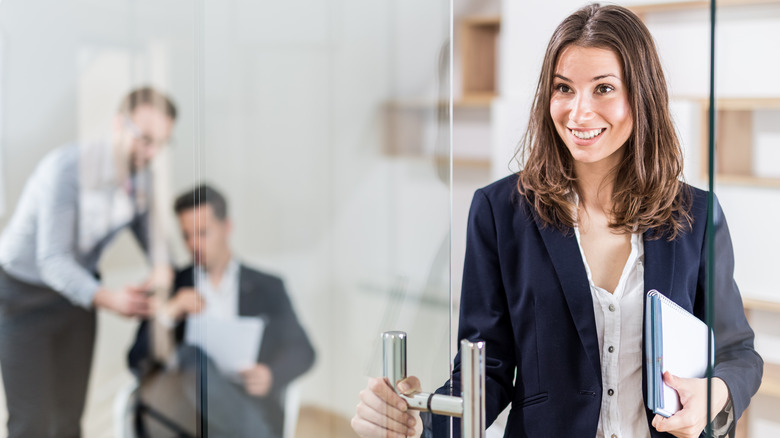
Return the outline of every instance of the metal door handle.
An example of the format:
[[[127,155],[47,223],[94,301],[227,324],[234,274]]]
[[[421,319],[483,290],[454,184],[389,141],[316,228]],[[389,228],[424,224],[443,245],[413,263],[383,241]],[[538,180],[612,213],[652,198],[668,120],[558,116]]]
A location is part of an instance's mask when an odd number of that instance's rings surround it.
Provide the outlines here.
[[[436,414],[462,418],[461,433],[462,438],[485,438],[485,343],[481,341],[472,342],[465,339],[461,341],[461,381],[462,397],[422,392],[407,396],[399,393],[396,384],[407,377],[406,364],[406,333],[401,331],[390,331],[382,333],[383,349],[383,374],[389,381],[395,391],[405,399],[410,409],[430,412]]]

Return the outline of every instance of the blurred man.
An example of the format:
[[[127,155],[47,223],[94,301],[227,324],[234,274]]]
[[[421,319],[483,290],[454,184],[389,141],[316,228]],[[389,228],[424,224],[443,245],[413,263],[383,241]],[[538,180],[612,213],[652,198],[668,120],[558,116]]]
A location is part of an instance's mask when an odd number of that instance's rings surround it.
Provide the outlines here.
[[[229,242],[232,226],[227,214],[226,200],[220,193],[205,184],[177,198],[174,208],[194,263],[176,275],[173,295],[157,314],[156,323],[174,327],[177,347],[177,366],[156,362],[151,355],[149,322],[143,322],[129,356],[130,367],[141,380],[140,399],[141,411],[145,413],[141,425],[147,436],[170,436],[175,433],[197,436],[202,424],[206,426],[210,437],[237,437],[278,438],[282,436],[283,417],[282,398],[287,384],[310,368],[314,360],[314,351],[303,329],[299,324],[282,282],[279,278],[252,269],[237,260],[230,249]],[[203,351],[186,343],[196,315],[214,320],[234,320],[241,317],[258,317],[263,321],[264,329],[255,363],[243,369],[235,377],[214,366],[221,358],[204,356]],[[199,416],[205,416],[203,424],[199,423]],[[201,330],[210,330],[206,324]]]
[[[151,181],[148,165],[169,140],[177,109],[168,97],[151,88],[140,88],[126,96],[113,120],[110,140],[67,144],[47,153],[27,181],[14,214],[0,238],[0,362],[9,415],[8,423],[9,437],[80,437],[80,421],[84,406],[95,337],[95,308],[105,308],[124,316],[146,316],[150,312],[145,286],[127,286],[118,290],[109,290],[99,282],[98,266],[101,254],[114,237],[124,228],[130,228],[143,249],[149,249]]]

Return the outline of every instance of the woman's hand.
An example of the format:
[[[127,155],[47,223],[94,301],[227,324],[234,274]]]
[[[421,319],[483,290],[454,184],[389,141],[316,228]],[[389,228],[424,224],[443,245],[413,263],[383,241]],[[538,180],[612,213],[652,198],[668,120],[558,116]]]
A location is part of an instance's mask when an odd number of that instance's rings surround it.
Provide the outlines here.
[[[698,438],[707,424],[707,378],[679,378],[667,372],[664,375],[664,382],[678,392],[683,408],[672,416],[668,418],[656,414],[651,424],[660,432],[668,432],[679,438]],[[722,379],[715,377],[712,381],[712,412],[713,418],[724,408],[728,400],[729,394],[727,386]]]
[[[363,438],[399,438],[411,436],[418,437],[422,434],[422,423],[420,419],[419,412],[408,410],[406,401],[399,396],[390,386],[385,378],[371,378],[368,383],[367,387],[360,392],[360,402],[356,408],[356,414],[351,421],[352,428]],[[420,381],[415,377],[408,377],[398,383],[398,388],[403,394],[408,395],[420,392]]]

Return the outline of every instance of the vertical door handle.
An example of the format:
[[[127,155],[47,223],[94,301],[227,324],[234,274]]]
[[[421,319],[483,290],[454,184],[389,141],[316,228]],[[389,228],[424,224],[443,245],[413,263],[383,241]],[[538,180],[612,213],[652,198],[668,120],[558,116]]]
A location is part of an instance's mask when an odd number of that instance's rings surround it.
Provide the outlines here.
[[[389,381],[395,391],[405,399],[410,409],[430,412],[436,414],[462,418],[461,434],[462,438],[485,438],[485,343],[481,341],[472,342],[465,339],[461,341],[461,381],[462,397],[422,392],[410,395],[401,395],[396,386],[399,381],[407,377],[406,364],[406,333],[399,331],[390,331],[382,333],[383,351],[383,374]]]

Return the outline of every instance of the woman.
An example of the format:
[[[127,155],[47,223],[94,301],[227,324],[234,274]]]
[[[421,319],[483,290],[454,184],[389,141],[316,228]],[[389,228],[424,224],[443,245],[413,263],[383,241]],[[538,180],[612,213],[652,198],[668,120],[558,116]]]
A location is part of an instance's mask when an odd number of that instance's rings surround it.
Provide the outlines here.
[[[528,128],[522,147],[523,171],[476,191],[470,212],[458,339],[486,340],[486,412],[488,424],[511,402],[505,436],[556,437],[698,437],[707,424],[707,379],[684,379],[667,373],[663,379],[679,392],[683,409],[668,419],[654,414],[643,406],[643,314],[645,290],[656,289],[702,320],[704,316],[707,194],[682,183],[682,153],[668,109],[667,87],[651,34],[635,15],[623,7],[590,5],[569,16],[557,27],[547,48]],[[732,429],[760,384],[763,362],[753,348],[753,333],[745,319],[739,292],[733,280],[733,250],[720,206],[715,205],[715,365],[712,386],[713,429],[720,436]],[[382,379],[373,379],[362,393],[352,427],[364,437],[420,435],[421,422]],[[446,419],[435,416],[428,426],[433,436],[446,436]],[[401,390],[419,391],[418,379],[410,378],[398,385]],[[451,387],[460,388],[460,356],[456,358]]]

